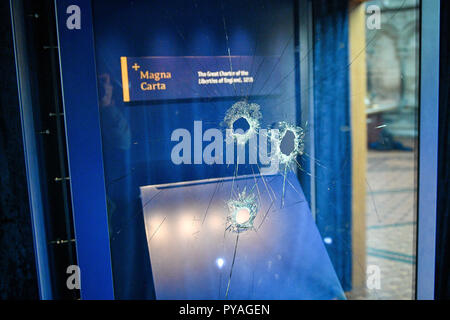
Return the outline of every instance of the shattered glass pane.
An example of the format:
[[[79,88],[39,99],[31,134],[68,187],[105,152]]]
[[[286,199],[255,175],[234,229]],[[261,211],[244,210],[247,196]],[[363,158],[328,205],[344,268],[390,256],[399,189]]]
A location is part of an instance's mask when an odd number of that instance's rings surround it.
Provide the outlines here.
[[[248,103],[244,101],[241,101],[236,103],[228,110],[224,119],[224,122],[229,130],[231,131],[230,137],[235,140],[238,144],[242,145],[248,142],[251,137],[257,134],[260,126],[260,120],[262,116],[260,110],[260,106],[255,103]],[[235,127],[235,122],[241,122],[244,118],[248,126],[248,130],[243,130],[243,128],[239,128],[245,133],[240,133],[236,132]]]
[[[229,230],[238,233],[249,230],[253,229],[254,225],[254,221],[258,213],[259,209],[259,205],[257,201],[256,194],[251,191],[247,194],[246,186],[242,192],[238,192],[236,197],[231,199],[227,201],[228,213],[227,222],[227,226],[226,230]]]

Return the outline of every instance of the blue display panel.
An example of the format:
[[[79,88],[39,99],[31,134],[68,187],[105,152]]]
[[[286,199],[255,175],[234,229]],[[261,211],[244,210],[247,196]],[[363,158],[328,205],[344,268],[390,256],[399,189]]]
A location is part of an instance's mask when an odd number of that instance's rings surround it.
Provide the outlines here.
[[[140,190],[143,186],[228,177],[258,173],[271,164],[262,164],[259,156],[257,164],[250,164],[249,154],[238,160],[237,149],[232,164],[227,163],[225,140],[223,144],[223,153],[217,150],[217,157],[224,160],[208,164],[203,154],[214,138],[208,138],[209,130],[219,130],[224,135],[228,127],[225,118],[234,104],[242,100],[260,106],[260,128],[269,128],[282,121],[298,122],[297,101],[299,93],[296,89],[295,28],[292,1],[258,3],[233,1],[224,3],[205,1],[197,4],[183,1],[173,1],[155,6],[147,1],[98,1],[93,1],[94,33],[99,93],[99,104],[105,177],[115,294],[117,298],[155,298],[151,264],[146,238]],[[212,71],[235,72],[240,70],[248,71],[253,78],[253,86],[236,83],[230,86],[198,88],[198,71]],[[172,77],[167,80],[166,90],[138,92],[141,82],[154,82],[156,72],[170,72]],[[183,141],[189,145],[180,153],[186,161],[182,163],[173,160],[174,148]],[[129,103],[124,98],[124,68],[128,72]],[[147,74],[153,73],[153,79],[140,79],[140,73],[131,68],[136,64]],[[193,65],[192,58],[186,57],[203,57]],[[177,136],[177,129],[190,134]],[[152,21],[152,28],[148,29],[148,21]],[[133,79],[132,74],[138,75],[138,79]],[[178,94],[174,89],[183,90]]]

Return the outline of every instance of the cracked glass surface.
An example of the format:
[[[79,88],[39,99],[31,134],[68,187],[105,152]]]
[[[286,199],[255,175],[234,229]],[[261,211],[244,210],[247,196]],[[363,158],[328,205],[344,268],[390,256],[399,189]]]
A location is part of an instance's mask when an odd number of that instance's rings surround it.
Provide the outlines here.
[[[99,96],[110,235],[116,291],[118,298],[203,299],[281,299],[413,298],[415,256],[414,245],[415,211],[415,144],[417,133],[417,30],[418,1],[391,1],[389,9],[380,1],[369,1],[367,5],[380,5],[386,29],[366,31],[366,47],[338,66],[331,57],[323,64],[317,55],[313,79],[302,76],[302,68],[313,68],[314,46],[302,41],[297,1],[171,1],[156,5],[143,1],[115,1],[93,0],[98,68]],[[143,60],[169,58],[182,65],[183,75],[206,74],[203,88],[184,80],[178,91],[191,94],[185,98],[162,98],[124,102],[120,59],[125,56]],[[335,88],[314,97],[314,92],[329,84],[343,82],[339,76],[364,58],[367,52],[367,92],[362,108],[366,108],[367,132],[351,125],[349,113],[347,123],[335,115]],[[179,157],[191,163],[172,164],[171,148],[178,142],[172,135],[177,128],[191,135]],[[213,85],[221,79],[220,70],[226,79],[240,71],[248,71],[248,83],[232,80],[224,90]],[[368,269],[375,277],[381,271],[381,289],[366,286]],[[264,142],[263,157],[277,160],[274,172],[261,162],[260,142]],[[215,158],[224,160],[207,165],[203,158],[207,145]],[[343,168],[359,164],[362,183]],[[398,32],[388,21],[404,24],[407,36],[391,37]],[[364,153],[354,153],[352,144],[367,133],[367,142],[359,145]],[[324,32],[315,44],[318,49],[329,40]],[[227,144],[233,144],[234,155],[227,161]],[[322,101],[312,108],[305,96]],[[166,85],[179,80],[175,71]],[[257,162],[252,163],[249,154],[255,150]],[[341,43],[331,54],[348,48]],[[240,148],[246,150],[245,159],[239,156]],[[218,132],[222,132],[223,143],[218,143]],[[153,75],[166,70],[148,70]],[[343,143],[338,137],[352,137]],[[349,93],[350,97],[359,97],[360,93]],[[329,116],[330,122],[319,121]]]

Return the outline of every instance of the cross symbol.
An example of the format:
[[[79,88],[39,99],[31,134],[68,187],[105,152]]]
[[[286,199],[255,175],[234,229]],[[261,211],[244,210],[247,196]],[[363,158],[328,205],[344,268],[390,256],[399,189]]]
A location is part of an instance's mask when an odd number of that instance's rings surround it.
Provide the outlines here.
[[[136,63],[135,63],[132,68],[136,71],[139,71],[137,70],[141,67]]]

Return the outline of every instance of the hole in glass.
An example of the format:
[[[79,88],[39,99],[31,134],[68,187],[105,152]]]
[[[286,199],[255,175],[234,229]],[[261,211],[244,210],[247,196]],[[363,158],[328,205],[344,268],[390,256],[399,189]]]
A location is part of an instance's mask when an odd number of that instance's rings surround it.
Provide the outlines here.
[[[239,129],[243,130],[245,135],[250,128],[250,125],[246,119],[242,117],[238,119],[233,123],[233,130],[235,131]]]
[[[294,151],[295,147],[295,135],[292,131],[288,130],[282,139],[280,146],[280,150],[284,155],[288,156]]]

